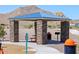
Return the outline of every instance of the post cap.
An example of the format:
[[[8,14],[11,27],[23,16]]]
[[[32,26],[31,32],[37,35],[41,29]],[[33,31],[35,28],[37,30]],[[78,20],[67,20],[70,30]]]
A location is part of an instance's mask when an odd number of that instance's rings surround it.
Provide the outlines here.
[[[76,44],[76,42],[75,41],[71,39],[67,39],[65,42],[65,45],[70,46],[75,46]]]

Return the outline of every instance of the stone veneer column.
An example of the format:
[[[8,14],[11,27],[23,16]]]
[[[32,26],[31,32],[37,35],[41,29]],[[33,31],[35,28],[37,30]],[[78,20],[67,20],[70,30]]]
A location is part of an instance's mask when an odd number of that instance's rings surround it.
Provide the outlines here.
[[[35,43],[37,40],[37,22],[35,20],[34,24],[35,30]]]
[[[61,21],[61,42],[65,42],[65,40],[69,38],[69,21]]]
[[[19,22],[14,20],[12,21],[10,21],[10,41],[14,42],[18,42],[19,40]]]
[[[47,42],[47,21],[42,20],[38,20],[37,23],[37,44],[46,44]]]

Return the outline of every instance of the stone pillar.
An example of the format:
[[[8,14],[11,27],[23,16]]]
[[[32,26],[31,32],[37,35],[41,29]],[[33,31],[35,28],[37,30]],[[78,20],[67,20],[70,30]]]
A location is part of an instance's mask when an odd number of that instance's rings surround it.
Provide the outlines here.
[[[69,21],[61,21],[61,42],[65,42],[65,40],[69,38]]]
[[[17,21],[12,20],[14,21],[10,21],[10,41],[14,42],[18,42],[19,40],[19,22]]]
[[[46,44],[47,42],[47,21],[42,20],[38,20],[37,23],[37,44]]]
[[[35,30],[35,43],[37,39],[37,22],[35,20],[34,24]]]

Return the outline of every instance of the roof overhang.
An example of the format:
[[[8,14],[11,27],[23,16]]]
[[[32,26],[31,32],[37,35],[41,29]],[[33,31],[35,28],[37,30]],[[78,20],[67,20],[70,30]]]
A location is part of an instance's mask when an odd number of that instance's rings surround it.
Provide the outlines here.
[[[8,19],[15,20],[20,21],[18,20],[25,21],[35,21],[40,20],[53,21],[61,21],[68,20],[72,20],[68,18],[10,18]]]
[[[64,17],[60,17],[53,14],[49,14],[42,12],[38,12],[30,14],[29,14],[18,16],[12,17],[8,19],[14,20],[18,20],[31,21],[43,20],[50,21],[58,21],[71,20],[71,19]]]

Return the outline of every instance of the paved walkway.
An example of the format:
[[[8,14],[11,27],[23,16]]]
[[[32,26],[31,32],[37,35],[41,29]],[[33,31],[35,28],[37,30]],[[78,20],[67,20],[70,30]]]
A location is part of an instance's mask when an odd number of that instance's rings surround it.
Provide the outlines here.
[[[70,33],[75,35],[79,35],[79,31],[75,29],[70,29]]]
[[[48,47],[45,45],[38,45],[35,43],[30,43],[32,42],[28,43],[28,46],[34,48],[36,50],[36,54],[57,54],[62,53],[60,52],[56,49],[54,48]],[[14,44],[26,46],[24,45],[27,43],[23,42],[15,43],[11,42],[1,42],[5,44],[7,43],[8,44]]]
[[[79,30],[74,29],[70,29],[70,34],[71,32],[70,38],[74,40],[75,42],[79,43]]]
[[[29,46],[35,49],[36,49],[37,53],[36,51],[36,54],[59,54],[60,53],[57,49],[49,47],[48,47],[45,45],[38,45],[35,43],[29,43]]]

